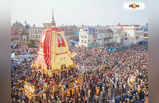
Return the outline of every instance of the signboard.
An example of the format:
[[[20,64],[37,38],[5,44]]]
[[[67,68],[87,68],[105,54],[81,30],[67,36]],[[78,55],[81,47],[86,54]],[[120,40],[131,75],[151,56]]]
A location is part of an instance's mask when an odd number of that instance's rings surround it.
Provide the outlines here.
[[[79,32],[76,32],[73,34],[78,35],[79,35]]]
[[[111,47],[107,49],[110,51],[115,51],[117,49],[115,48]]]
[[[95,48],[97,48],[97,46],[93,44],[88,44],[88,47]]]
[[[126,0],[128,1],[124,3],[124,7],[125,9],[136,10],[141,10],[145,9],[145,5],[144,0]]]

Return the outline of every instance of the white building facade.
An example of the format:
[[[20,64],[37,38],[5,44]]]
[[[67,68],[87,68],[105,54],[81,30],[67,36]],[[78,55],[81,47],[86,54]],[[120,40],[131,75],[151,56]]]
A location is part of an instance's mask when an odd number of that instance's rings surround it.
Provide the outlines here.
[[[103,47],[104,47],[104,45],[105,39],[103,39],[107,36],[103,33],[99,33],[98,35],[97,33],[97,37],[96,40],[97,38],[96,42],[98,46]]]
[[[130,45],[135,44],[139,42],[144,40],[144,31],[142,29],[136,30],[141,27],[137,26],[131,25],[125,25],[127,26],[122,26],[122,29],[121,27],[117,27],[114,29],[114,33],[113,38],[115,39],[113,39],[115,43],[118,43],[126,45]]]
[[[30,40],[33,40],[40,41],[40,38],[42,34],[42,32],[44,28],[40,27],[36,27],[34,24],[30,31],[30,35],[29,36]]]
[[[87,29],[89,28],[84,28],[86,29],[80,29],[79,36],[79,46],[89,47],[87,46],[92,43],[94,40],[94,34],[90,33],[91,32]]]
[[[106,47],[108,45],[113,43],[113,31],[111,29],[107,29],[104,33],[98,33],[96,36],[96,42],[99,48],[100,47]]]

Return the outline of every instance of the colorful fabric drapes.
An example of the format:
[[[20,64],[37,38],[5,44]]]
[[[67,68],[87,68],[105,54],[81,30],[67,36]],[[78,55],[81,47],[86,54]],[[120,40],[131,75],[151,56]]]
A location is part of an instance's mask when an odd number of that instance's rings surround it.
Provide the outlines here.
[[[50,32],[47,33],[43,35],[46,35],[44,41],[44,45],[43,49],[44,53],[44,59],[47,66],[50,66],[51,64],[51,45],[52,37],[52,33]]]
[[[43,31],[43,33],[41,37],[40,44],[38,52],[38,55],[36,61],[34,63],[36,68],[40,68],[42,70],[40,71],[45,71],[45,73],[49,73],[49,75],[52,71],[57,72],[55,71],[60,72],[61,70],[62,65],[65,65],[67,69],[68,68],[71,66],[73,66],[73,61],[70,59],[76,55],[76,53],[70,53],[68,45],[64,35],[59,28],[53,27],[51,27]]]

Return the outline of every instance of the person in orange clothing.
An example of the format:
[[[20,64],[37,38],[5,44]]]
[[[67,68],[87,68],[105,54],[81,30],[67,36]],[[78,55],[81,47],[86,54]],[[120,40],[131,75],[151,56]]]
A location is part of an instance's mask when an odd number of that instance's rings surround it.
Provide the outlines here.
[[[96,95],[99,96],[100,91],[98,87],[96,87]]]
[[[73,87],[71,90],[72,90],[72,95],[74,95],[75,91]]]
[[[79,93],[79,87],[80,86],[76,87],[76,93]]]
[[[84,103],[87,103],[87,98],[86,95],[83,99]]]

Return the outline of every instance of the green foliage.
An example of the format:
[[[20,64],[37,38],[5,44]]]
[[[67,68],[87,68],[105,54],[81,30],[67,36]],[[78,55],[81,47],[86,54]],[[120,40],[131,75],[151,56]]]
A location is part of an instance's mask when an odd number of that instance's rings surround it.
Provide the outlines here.
[[[30,47],[34,47],[35,45],[35,41],[34,40],[30,40],[28,43],[29,48]]]

